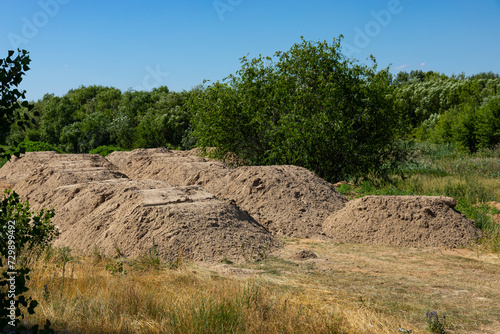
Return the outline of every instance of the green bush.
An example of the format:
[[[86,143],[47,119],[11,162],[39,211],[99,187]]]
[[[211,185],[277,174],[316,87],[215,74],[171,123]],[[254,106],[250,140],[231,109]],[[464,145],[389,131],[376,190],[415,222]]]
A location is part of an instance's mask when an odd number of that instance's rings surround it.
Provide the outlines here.
[[[62,153],[62,151],[50,144],[44,142],[36,141],[23,141],[17,146],[21,149],[24,149],[25,152],[32,152],[51,151],[55,151],[59,153]]]
[[[43,250],[59,234],[50,220],[54,215],[54,209],[32,212],[28,202],[21,202],[18,195],[14,192],[7,190],[0,204],[0,265],[2,272],[0,282],[0,309],[5,310],[13,309],[9,313],[3,312],[0,318],[0,331],[8,327],[19,326],[20,320],[24,318],[23,310],[20,306],[24,307],[29,314],[33,314],[38,303],[30,297],[26,298],[27,287],[26,283],[29,278],[30,269],[24,265],[19,256],[24,252]],[[45,333],[49,332],[50,323],[47,322]],[[32,330],[37,333],[38,325]],[[15,297],[16,303],[12,304]]]
[[[291,164],[308,168],[328,180],[337,180],[349,177],[360,177],[372,174],[383,174],[387,162],[399,159],[398,147],[395,143],[395,132],[400,122],[392,103],[390,83],[392,79],[387,69],[378,72],[375,61],[372,67],[361,65],[344,56],[341,52],[340,40],[334,40],[333,45],[326,42],[309,42],[302,39],[301,43],[294,45],[288,52],[277,52],[274,59],[261,57],[249,60],[244,56],[241,61],[243,67],[234,75],[194,93],[188,105],[192,112],[193,136],[197,138],[198,145],[204,148],[217,147],[210,152],[217,157],[222,157],[228,152],[234,152],[252,164]]]
[[[90,154],[99,154],[104,157],[110,154],[115,151],[124,151],[124,149],[118,147],[112,146],[114,145],[111,145],[107,146],[100,146],[96,148],[89,151]]]

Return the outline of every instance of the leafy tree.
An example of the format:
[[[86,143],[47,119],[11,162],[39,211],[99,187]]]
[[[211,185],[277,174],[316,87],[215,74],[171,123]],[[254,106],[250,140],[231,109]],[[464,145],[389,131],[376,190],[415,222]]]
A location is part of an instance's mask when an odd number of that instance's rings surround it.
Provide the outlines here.
[[[111,121],[111,117],[102,112],[95,112],[86,117],[80,122],[76,122],[63,128],[60,138],[60,145],[64,151],[72,153],[87,153],[92,149],[104,145],[110,145],[111,143],[108,127]]]
[[[19,104],[20,100],[25,98],[25,91],[20,91],[18,88],[26,71],[29,70],[30,59],[27,50],[18,50],[18,54],[14,57],[15,51],[8,51],[8,56],[4,59],[0,59],[0,145],[6,145],[7,134],[10,132],[10,126],[14,123],[23,128],[27,128],[29,124],[30,119],[28,115],[20,111]],[[4,148],[0,147],[0,157],[9,158],[12,153],[18,156],[22,152],[16,151],[10,151],[6,152]],[[26,101],[22,101],[21,105],[29,110],[33,107]]]
[[[138,125],[143,114],[144,115],[151,106],[153,101],[151,93],[147,92],[127,91],[122,96],[116,112],[113,116],[109,129],[112,142],[119,146],[128,149],[135,147],[135,129]]]
[[[49,100],[41,116],[40,129],[42,140],[53,145],[58,146],[61,142],[60,138],[64,128],[76,122],[75,107],[67,95],[62,97],[54,97]]]
[[[246,57],[241,58],[242,67],[236,74],[230,76],[222,82],[217,82],[194,94],[189,103],[192,114],[193,134],[202,148],[215,147],[214,155],[222,156],[231,150],[253,164],[292,164],[302,166],[314,171],[328,180],[336,180],[350,176],[359,177],[371,173],[382,174],[387,162],[394,158],[397,150],[394,144],[398,118],[394,110],[391,97],[392,89],[390,85],[392,78],[387,69],[378,72],[374,58],[372,68],[349,59],[341,53],[340,39],[334,39],[332,45],[326,42],[310,42],[303,39],[301,43],[295,44],[288,52],[277,52],[274,58],[260,56],[249,61]]]
[[[485,102],[483,107],[478,111],[476,125],[475,134],[478,148],[481,149],[492,148],[495,146],[500,144],[500,95],[492,97]]]

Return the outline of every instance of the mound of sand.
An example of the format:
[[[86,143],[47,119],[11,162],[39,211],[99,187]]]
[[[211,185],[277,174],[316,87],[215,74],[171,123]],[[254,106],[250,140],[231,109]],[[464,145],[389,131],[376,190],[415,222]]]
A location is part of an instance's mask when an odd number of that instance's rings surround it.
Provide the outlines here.
[[[166,181],[178,185],[201,185],[221,199],[232,200],[240,207],[248,212],[260,223],[267,227],[273,234],[297,237],[314,237],[323,236],[322,223],[331,213],[340,209],[345,205],[347,199],[338,193],[332,185],[308,170],[300,167],[292,166],[251,166],[232,169],[222,163],[207,159],[198,156],[198,150],[184,151],[172,151],[165,149],[141,149],[128,152],[114,152],[107,157],[109,161],[119,167],[122,172],[135,179],[154,179]]]
[[[104,158],[97,154],[59,154],[55,152],[30,152],[20,158],[12,160],[5,165],[0,170],[0,175],[6,175],[6,180],[14,185],[13,189],[25,199],[29,201],[32,206],[36,208],[42,205],[48,206],[59,207],[59,203],[52,200],[53,194],[58,187],[67,185],[82,184],[95,181],[101,181],[113,179],[127,178],[127,176],[119,172],[116,167]]]
[[[367,196],[348,202],[344,208],[328,217],[323,224],[324,230],[327,235],[337,241],[343,242],[410,247],[428,247],[437,246],[458,247],[473,244],[481,233],[474,225],[474,222],[468,219],[462,214],[453,209],[456,205],[454,198],[427,196]]]
[[[107,156],[106,159],[119,168],[120,171],[127,175],[132,179],[153,179],[165,181],[178,185],[189,185],[193,183],[187,180],[195,179],[200,174],[209,175],[210,178],[218,178],[223,176],[230,172],[230,169],[223,163],[198,156],[199,150],[195,149],[188,151],[182,151],[170,150],[163,148],[157,148],[155,149],[138,149],[126,152],[122,151],[116,151]]]
[[[79,185],[60,187],[51,200],[62,204],[54,221],[61,231],[61,235],[55,245],[65,245],[84,252],[92,249],[95,245],[106,254],[115,256],[117,247],[125,256],[138,257],[155,247],[161,256],[179,255],[197,261],[219,261],[224,258],[237,262],[275,249],[279,244],[272,235],[252,218],[233,204],[219,200],[200,186],[173,186],[165,182],[150,180],[110,180]],[[78,214],[75,220],[75,209],[84,207],[91,210],[85,214]],[[79,196],[73,196],[76,191]]]
[[[12,184],[17,182],[29,176],[33,169],[43,165],[53,158],[59,155],[57,152],[51,151],[46,152],[29,152],[22,155],[18,158],[14,156],[4,165],[0,169],[0,179],[7,180]]]
[[[107,254],[114,255],[117,248],[125,255],[134,257],[146,253],[154,247],[162,255],[174,256],[179,255],[198,261],[218,261],[224,258],[237,262],[261,255],[278,247],[279,243],[273,235],[311,238],[332,237],[335,241],[411,247],[442,246],[454,247],[472,244],[480,233],[472,222],[453,209],[457,203],[452,198],[415,196],[369,196],[348,202],[332,185],[306,169],[294,166],[253,166],[229,168],[226,164],[197,156],[199,150],[173,151],[165,149],[141,149],[128,152],[114,152],[106,158],[96,155],[71,155],[46,152],[27,153],[18,159],[14,158],[0,169],[0,188],[11,187],[29,202],[33,209],[54,207],[56,211],[54,221],[62,233],[55,244],[88,253],[96,246]]]
[[[150,180],[131,180],[125,175],[117,171],[117,167],[98,155],[67,155],[43,152],[25,155],[3,166],[0,171],[5,177],[5,183],[13,183],[13,189],[30,202],[32,209],[54,207],[57,213],[53,220],[61,233],[55,246],[68,246],[76,251],[89,252],[96,246],[107,255],[115,255],[118,248],[125,256],[135,257],[146,253],[154,247],[160,255],[174,256],[178,255],[198,261],[218,261],[225,258],[236,262],[258,256],[275,249],[279,244],[269,231],[232,203],[220,200],[200,186],[176,186],[164,181]]]
[[[220,198],[233,200],[242,208],[247,211],[258,221],[276,235],[309,238],[323,236],[322,223],[330,214],[343,208],[347,199],[337,192],[332,185],[303,167],[286,166],[262,166],[240,167],[223,177],[200,181],[203,177],[197,181]]]

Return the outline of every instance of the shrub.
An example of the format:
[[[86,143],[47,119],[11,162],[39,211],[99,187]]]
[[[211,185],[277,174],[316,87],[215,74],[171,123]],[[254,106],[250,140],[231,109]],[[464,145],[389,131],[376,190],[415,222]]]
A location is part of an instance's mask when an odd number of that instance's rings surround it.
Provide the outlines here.
[[[62,153],[62,151],[50,144],[44,142],[36,141],[22,141],[18,146],[26,152],[30,152],[51,151],[55,151],[59,153]]]
[[[192,113],[193,134],[202,148],[217,147],[211,153],[217,157],[222,157],[229,152],[233,152],[253,164],[291,164],[308,168],[328,180],[382,173],[386,162],[399,155],[395,153],[398,149],[394,142],[398,125],[398,117],[392,103],[390,82],[392,78],[386,69],[378,72],[376,62],[370,67],[356,63],[341,53],[340,39],[330,44],[326,42],[309,42],[302,39],[301,43],[294,45],[288,52],[277,52],[274,59],[261,57],[250,60],[243,56],[241,69],[221,82],[217,82],[198,92],[194,92],[189,104]]]
[[[112,146],[114,145],[111,145],[107,146],[100,146],[96,148],[89,151],[90,154],[99,154],[104,157],[110,154],[115,151],[124,151],[124,149],[118,147]]]
[[[24,314],[19,306],[24,306],[29,314],[33,314],[38,303],[30,297],[25,297],[28,290],[26,283],[29,278],[30,269],[21,263],[19,256],[23,251],[43,250],[59,234],[50,220],[54,215],[54,209],[31,212],[28,202],[22,203],[16,193],[6,189],[4,197],[0,203],[0,266],[3,272],[0,281],[0,309],[6,310],[13,305],[14,310],[8,315],[3,311],[0,320],[0,331],[9,326],[17,326],[20,322],[19,318],[24,318]],[[46,323],[46,327],[47,333],[50,323]],[[17,303],[11,304],[15,297]],[[4,268],[4,261],[8,263]]]

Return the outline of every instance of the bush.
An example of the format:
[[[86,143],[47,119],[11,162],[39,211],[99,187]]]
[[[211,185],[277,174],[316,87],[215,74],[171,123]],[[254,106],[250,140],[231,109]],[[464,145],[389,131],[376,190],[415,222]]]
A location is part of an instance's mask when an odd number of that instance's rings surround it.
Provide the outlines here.
[[[110,154],[115,151],[124,151],[124,149],[118,147],[112,146],[114,145],[111,145],[107,146],[100,146],[96,148],[89,151],[90,154],[99,154],[104,157]]]
[[[391,76],[386,69],[377,72],[375,60],[373,67],[357,64],[340,53],[340,40],[334,40],[333,45],[326,42],[309,42],[302,39],[301,43],[294,45],[288,52],[277,52],[274,59],[261,57],[250,60],[243,56],[241,70],[221,82],[217,82],[198,92],[194,92],[189,104],[192,113],[193,135],[197,140],[198,145],[204,148],[217,147],[211,153],[216,157],[222,157],[228,152],[233,152],[255,165],[276,164],[291,164],[308,168],[328,180],[337,180],[351,176],[358,177],[374,174],[383,174],[387,161],[396,160],[398,147],[394,143],[398,120],[391,98]]]
[[[62,153],[62,151],[50,144],[44,142],[36,141],[23,141],[25,142],[21,142],[18,146],[20,149],[24,149],[25,152],[32,152],[51,151],[55,151],[59,153]]]
[[[19,318],[24,318],[24,314],[19,306],[23,306],[29,314],[33,314],[38,303],[30,297],[26,298],[27,287],[26,283],[29,278],[30,269],[22,265],[19,256],[23,251],[43,250],[59,234],[50,220],[54,215],[54,210],[41,210],[37,212],[30,211],[29,202],[22,203],[16,193],[6,189],[4,197],[0,203],[0,267],[2,267],[2,277],[0,281],[0,306],[1,310],[13,309],[8,315],[3,311],[0,320],[0,330],[4,330],[8,326],[17,326],[20,322]],[[47,323],[45,328],[48,330],[50,323]],[[17,299],[17,303],[13,304],[14,298]],[[7,267],[3,267],[6,260]],[[36,326],[35,332],[39,329]]]

